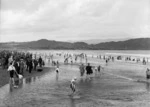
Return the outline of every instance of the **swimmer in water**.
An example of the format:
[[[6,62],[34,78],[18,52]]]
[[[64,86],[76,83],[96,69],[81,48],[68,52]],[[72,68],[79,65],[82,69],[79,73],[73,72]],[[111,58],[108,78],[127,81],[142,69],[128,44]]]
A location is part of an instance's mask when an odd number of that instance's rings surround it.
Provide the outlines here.
[[[77,91],[76,90],[75,84],[77,79],[75,76],[71,81],[70,87],[72,91],[72,95],[73,94]]]

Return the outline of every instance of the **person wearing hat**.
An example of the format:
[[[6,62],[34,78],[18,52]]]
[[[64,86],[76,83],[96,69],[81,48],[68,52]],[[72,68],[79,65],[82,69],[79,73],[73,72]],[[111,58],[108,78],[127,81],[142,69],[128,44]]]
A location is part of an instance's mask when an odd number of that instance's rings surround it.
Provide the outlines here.
[[[73,93],[71,94],[74,94],[76,90],[75,84],[77,79],[75,76],[71,81],[70,87]]]

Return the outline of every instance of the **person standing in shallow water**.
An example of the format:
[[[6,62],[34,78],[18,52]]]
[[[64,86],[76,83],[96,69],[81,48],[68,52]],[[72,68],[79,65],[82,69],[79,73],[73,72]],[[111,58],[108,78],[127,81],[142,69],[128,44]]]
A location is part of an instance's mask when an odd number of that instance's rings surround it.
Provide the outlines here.
[[[26,63],[26,71],[30,70],[29,69],[29,58],[27,58]]]
[[[146,74],[146,78],[149,79],[150,79],[150,69],[148,68],[147,67]]]
[[[99,74],[101,70],[101,66],[99,64],[98,69]]]
[[[29,68],[29,72],[30,74],[33,68],[33,66],[32,59],[29,59],[29,66],[28,64]]]
[[[9,72],[10,76],[10,83],[11,85],[11,81],[14,86],[14,74],[16,69],[15,68],[13,65],[13,62],[10,62],[10,66],[9,66],[7,71]]]
[[[86,71],[87,75],[88,76],[89,76],[93,73],[92,68],[90,65],[90,63],[88,63],[87,67],[86,65],[86,69],[87,73]]]
[[[20,73],[20,68],[19,59],[15,59],[13,63],[16,71],[19,75]],[[17,75],[16,74],[16,76],[17,76]]]
[[[37,59],[34,59],[33,61],[34,65],[34,69],[36,72],[36,68],[38,64],[38,63]]]
[[[106,60],[106,67],[108,64],[108,57]]]
[[[79,66],[81,76],[83,76],[85,72],[85,69],[84,64],[81,64],[80,67]]]
[[[38,59],[39,65],[41,68],[42,66],[42,59],[40,55],[39,61]]]
[[[75,86],[77,78],[75,76],[71,81],[70,87],[72,91],[72,93],[73,95],[76,91],[76,86]]]
[[[56,68],[56,72],[58,75],[59,71],[59,66],[57,66]]]
[[[20,74],[22,74],[23,76],[24,72],[25,64],[23,59],[20,59]]]

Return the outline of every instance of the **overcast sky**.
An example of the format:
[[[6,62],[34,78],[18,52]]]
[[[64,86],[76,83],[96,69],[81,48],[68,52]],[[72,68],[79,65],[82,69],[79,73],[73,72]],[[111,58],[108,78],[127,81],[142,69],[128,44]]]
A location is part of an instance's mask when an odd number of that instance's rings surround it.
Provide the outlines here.
[[[114,38],[112,39],[123,38],[129,38],[150,37],[150,0],[0,0],[1,1],[0,8],[1,6],[0,15],[0,42],[13,41],[26,41],[37,40],[43,38],[51,40],[57,40],[61,41],[74,40],[101,39],[109,39]]]

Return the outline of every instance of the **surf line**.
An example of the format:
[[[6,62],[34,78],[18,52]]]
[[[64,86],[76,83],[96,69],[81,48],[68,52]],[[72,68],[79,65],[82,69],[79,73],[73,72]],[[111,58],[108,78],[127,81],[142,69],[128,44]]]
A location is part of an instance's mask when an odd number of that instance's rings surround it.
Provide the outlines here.
[[[117,75],[110,73],[103,72],[106,74],[110,75],[121,78],[132,81],[136,81],[132,79],[124,76]]]

